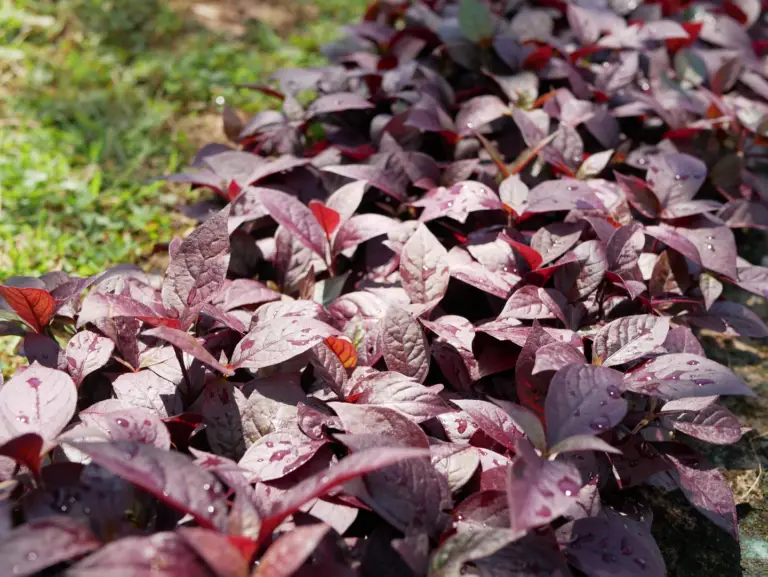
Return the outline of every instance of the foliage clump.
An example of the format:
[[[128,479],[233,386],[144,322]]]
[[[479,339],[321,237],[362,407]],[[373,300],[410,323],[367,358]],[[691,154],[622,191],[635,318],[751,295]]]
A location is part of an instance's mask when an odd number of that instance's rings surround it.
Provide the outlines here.
[[[139,575],[513,575],[663,576],[665,563],[651,535],[652,513],[640,503],[622,501],[622,491],[642,485],[681,490],[696,508],[734,538],[739,536],[733,496],[725,479],[688,441],[734,444],[746,431],[717,398],[755,394],[738,376],[707,357],[696,336],[702,329],[751,338],[768,337],[766,325],[749,309],[724,297],[724,288],[768,295],[768,270],[738,257],[734,229],[768,227],[762,155],[766,134],[766,85],[759,1],[737,0],[719,8],[706,3],[646,2],[403,2],[379,0],[328,54],[334,64],[318,69],[280,71],[273,86],[253,86],[282,104],[245,122],[228,109],[223,121],[234,146],[208,145],[198,153],[189,172],[166,178],[209,188],[215,196],[186,210],[202,222],[189,237],[169,243],[170,263],[164,277],[121,266],[85,279],[58,273],[7,281],[0,289],[7,311],[3,332],[23,335],[21,350],[29,362],[0,389],[1,573],[27,576],[52,567],[71,577],[109,570]]]

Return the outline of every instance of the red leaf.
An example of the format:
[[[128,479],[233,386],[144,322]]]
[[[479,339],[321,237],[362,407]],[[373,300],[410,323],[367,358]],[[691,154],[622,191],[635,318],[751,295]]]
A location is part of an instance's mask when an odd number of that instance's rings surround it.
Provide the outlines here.
[[[747,15],[743,12],[739,6],[730,0],[726,0],[724,3],[724,9],[727,15],[740,23],[740,24],[745,25],[748,23],[748,19]]]
[[[522,243],[516,241],[510,237],[506,233],[502,233],[499,238],[503,239],[506,242],[525,259],[531,270],[535,270],[543,263],[543,257],[534,249]]]
[[[321,202],[316,200],[309,201],[309,206],[313,214],[324,230],[327,236],[331,236],[338,226],[340,222],[340,217],[339,213],[332,209],[327,207]]]
[[[31,288],[19,288],[0,285],[0,297],[4,298],[8,304],[22,319],[38,332],[42,332],[43,327],[47,325],[51,318],[55,307],[55,300],[49,292],[43,289]]]
[[[8,457],[26,466],[35,476],[38,480],[40,478],[41,458],[41,452],[43,445],[43,440],[41,436],[36,433],[27,433],[9,440],[0,447],[0,455]]]
[[[325,342],[330,349],[338,356],[341,362],[346,369],[356,368],[358,359],[357,352],[353,343],[347,337],[342,337],[330,336],[325,339]]]
[[[674,38],[665,40],[666,45],[668,50],[673,53],[678,51],[680,49],[691,45],[698,39],[703,23],[701,22],[685,22],[681,24],[690,37],[686,39]]]
[[[549,44],[538,48],[533,52],[527,56],[523,62],[522,67],[525,69],[541,70],[552,59],[553,49]]]

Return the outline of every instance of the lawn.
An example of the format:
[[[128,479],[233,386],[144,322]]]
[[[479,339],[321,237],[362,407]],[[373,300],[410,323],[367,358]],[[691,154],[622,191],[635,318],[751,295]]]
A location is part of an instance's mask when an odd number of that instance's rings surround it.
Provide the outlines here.
[[[366,0],[295,0],[289,7],[243,0],[208,2],[149,0],[0,0],[0,279],[13,275],[34,275],[57,269],[86,276],[116,262],[144,262],[154,245],[191,226],[174,208],[192,197],[187,189],[151,182],[152,177],[178,169],[201,143],[223,138],[218,115],[222,100],[248,114],[271,104],[256,93],[235,87],[236,83],[263,81],[276,69],[287,66],[309,66],[323,63],[317,49],[337,33],[342,24],[358,18]]]

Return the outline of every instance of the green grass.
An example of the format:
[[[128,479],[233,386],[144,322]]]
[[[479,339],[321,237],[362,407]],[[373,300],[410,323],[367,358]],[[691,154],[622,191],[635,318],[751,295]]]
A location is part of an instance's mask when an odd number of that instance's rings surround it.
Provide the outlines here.
[[[152,177],[178,169],[194,151],[194,145],[183,131],[184,120],[218,111],[217,96],[248,114],[276,103],[253,92],[233,87],[237,83],[261,81],[279,67],[321,65],[318,48],[338,33],[340,26],[359,17],[367,0],[293,0],[295,4],[315,6],[319,16],[280,36],[263,23],[249,22],[245,36],[238,37],[205,29],[183,12],[172,12],[165,0],[0,0],[0,279],[13,275],[34,275],[57,269],[86,276],[117,262],[141,262],[154,243],[168,241],[185,223],[174,206],[192,197],[185,189],[151,182]]]

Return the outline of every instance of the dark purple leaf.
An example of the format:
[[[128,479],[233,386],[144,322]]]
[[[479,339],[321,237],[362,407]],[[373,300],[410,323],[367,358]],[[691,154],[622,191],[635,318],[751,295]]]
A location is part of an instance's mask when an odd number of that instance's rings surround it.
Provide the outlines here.
[[[195,527],[180,527],[175,531],[195,553],[204,560],[205,564],[212,570],[216,577],[247,577],[249,564],[238,549],[225,535],[206,529]]]
[[[102,543],[93,535],[87,521],[65,516],[53,516],[34,520],[16,528],[4,536],[0,548],[0,571],[3,575],[24,577],[33,575],[49,567],[78,558],[100,547]]]
[[[96,574],[165,577],[171,577],[181,574],[190,577],[209,577],[210,571],[201,561],[196,552],[180,534],[167,532],[161,532],[148,536],[133,536],[113,541],[67,570],[67,575],[74,577],[86,577]]]
[[[717,525],[738,540],[739,535],[736,509],[732,492],[727,480],[719,470],[714,468],[702,470],[690,467],[670,454],[665,457],[674,465],[676,481],[687,498],[700,512]]]
[[[517,443],[517,455],[508,470],[507,485],[507,492],[512,530],[518,533],[546,525],[567,511],[576,499],[582,486],[580,473],[574,465],[561,460],[550,461],[539,457],[531,445],[526,440]]]
[[[319,523],[294,528],[291,532],[283,535],[273,543],[261,558],[258,565],[252,574],[252,577],[289,577],[295,573],[313,553],[315,549],[325,537],[331,528],[327,524]]]
[[[542,265],[552,262],[567,252],[575,245],[582,233],[583,227],[580,223],[556,223],[539,228],[531,239],[530,246],[542,256]]]
[[[607,516],[578,519],[561,530],[568,543],[566,549],[569,561],[588,576],[623,575],[630,577],[663,577],[667,574],[663,558],[649,530],[641,524],[630,518],[611,513]]]
[[[533,375],[547,371],[557,371],[566,366],[573,365],[586,364],[586,360],[583,354],[577,349],[566,343],[558,342],[554,342],[539,348],[536,352],[536,356],[535,363],[532,370]]]
[[[269,212],[270,216],[299,240],[305,246],[323,260],[327,259],[327,240],[324,230],[309,208],[296,198],[284,192],[274,191],[273,193],[263,196],[262,201]]]
[[[322,96],[313,102],[307,109],[307,118],[322,114],[326,114],[342,112],[350,110],[360,110],[373,108],[373,105],[365,99],[354,93],[338,92],[340,93],[331,94]]]
[[[688,318],[692,324],[718,332],[746,337],[763,338],[768,337],[768,328],[759,316],[748,308],[740,304],[728,301],[719,301],[712,304],[706,314],[692,315]]]
[[[144,444],[127,441],[92,443],[69,442],[73,447],[89,456],[97,464],[149,492],[157,498],[182,511],[191,514],[202,527],[222,529],[226,521],[227,509],[226,493],[221,484],[214,476],[195,465],[188,457],[180,453],[166,451]]]
[[[230,211],[228,206],[201,225],[182,242],[168,266],[162,290],[163,303],[166,309],[175,311],[181,320],[182,327],[186,328],[193,322],[199,307],[208,302],[217,295],[226,277],[230,259],[230,247],[227,223]]]
[[[707,173],[706,165],[698,159],[688,155],[682,154],[667,153],[667,154],[652,156],[648,163],[648,169],[646,180],[651,188],[659,199],[663,207],[667,207],[684,202],[692,200],[706,179]]]
[[[456,126],[460,135],[465,135],[470,134],[479,129],[503,116],[512,114],[509,109],[498,97],[491,95],[486,95],[473,98],[463,104],[456,117]]]
[[[589,185],[576,179],[566,178],[566,179],[546,181],[531,189],[528,196],[528,205],[526,211],[530,213],[543,213],[555,211],[566,211],[575,209],[586,210],[603,209],[603,204]]]
[[[521,536],[508,529],[494,528],[485,528],[476,530],[457,533],[445,541],[433,555],[430,564],[429,577],[459,577],[464,574],[464,564],[478,560],[495,553]]]
[[[621,422],[627,411],[627,401],[621,397],[624,388],[622,374],[612,369],[587,365],[571,365],[560,369],[551,380],[545,404],[545,413],[547,425],[547,436],[550,447],[571,436],[588,434],[595,435],[611,429]]]
[[[139,408],[144,408],[164,418],[184,412],[184,406],[180,392],[175,384],[150,369],[145,369],[138,372],[123,374],[113,381],[112,385],[118,399],[131,406]]]
[[[335,255],[359,245],[378,236],[386,234],[392,229],[395,223],[391,218],[377,214],[369,213],[351,216],[347,221],[342,224],[334,239],[332,253]]]

